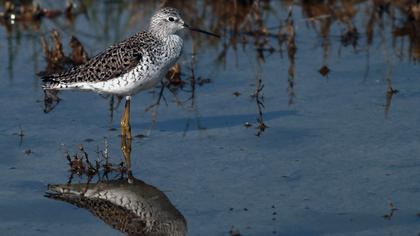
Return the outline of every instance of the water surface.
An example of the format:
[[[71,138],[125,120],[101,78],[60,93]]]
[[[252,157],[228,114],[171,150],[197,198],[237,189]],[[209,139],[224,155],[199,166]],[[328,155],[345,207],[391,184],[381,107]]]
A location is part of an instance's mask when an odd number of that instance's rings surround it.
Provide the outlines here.
[[[258,4],[252,1],[172,1],[168,4],[181,8],[191,24],[222,34],[221,40],[188,33],[183,57],[180,61],[183,87],[172,85],[164,91],[165,100],[146,113],[145,109],[157,101],[160,88],[138,94],[132,101],[132,128],[135,138],[132,145],[132,166],[135,177],[163,192],[186,219],[189,235],[228,235],[239,231],[241,235],[414,235],[419,233],[420,190],[419,127],[420,84],[418,76],[419,43],[417,34],[420,20],[419,7],[414,1],[315,1],[262,1]],[[84,209],[43,197],[48,184],[66,183],[69,175],[65,152],[76,153],[81,143],[94,160],[98,149],[103,149],[106,138],[112,160],[119,163],[122,159],[120,148],[119,119],[123,109],[122,105],[110,113],[110,99],[92,93],[72,92],[60,93],[61,102],[49,113],[44,113],[42,88],[36,73],[45,69],[46,61],[40,41],[43,36],[52,46],[51,31],[56,28],[62,40],[65,54],[72,52],[68,44],[72,35],[78,38],[91,57],[111,44],[145,28],[149,16],[161,5],[152,1],[75,1],[74,16],[43,17],[40,21],[4,18],[0,32],[0,97],[0,121],[0,187],[0,230],[6,235],[115,235],[119,233]],[[62,11],[67,7],[64,3],[52,1],[38,1],[42,8]],[[3,0],[4,12],[7,4]]]

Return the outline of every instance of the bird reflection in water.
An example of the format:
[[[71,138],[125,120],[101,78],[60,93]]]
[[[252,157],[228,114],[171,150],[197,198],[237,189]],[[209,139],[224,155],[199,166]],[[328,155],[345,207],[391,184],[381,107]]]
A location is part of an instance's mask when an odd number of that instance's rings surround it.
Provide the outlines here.
[[[125,172],[110,167],[117,167],[118,165],[109,164],[107,159],[105,164],[99,165],[97,161],[97,169],[88,171],[79,171],[81,177],[88,176],[88,180],[84,183],[74,183],[60,184],[49,185],[45,196],[49,198],[66,202],[81,208],[87,209],[94,215],[109,225],[127,235],[162,236],[171,235],[175,236],[187,234],[187,224],[185,218],[175,207],[164,193],[155,187],[144,182],[134,177],[129,170],[128,175],[128,179],[120,174]],[[93,169],[86,155],[86,159],[78,158],[80,166]],[[122,147],[126,161],[130,162],[130,155],[131,148]],[[88,173],[95,173],[98,179],[97,183],[93,183]],[[131,146],[131,139],[128,143],[122,142],[123,146],[127,144]],[[110,173],[115,175],[108,178]],[[126,166],[131,166],[128,162]]]
[[[101,181],[95,184],[67,184],[49,185],[46,195],[49,198],[66,202],[88,210],[97,217],[114,228],[128,235],[186,235],[187,231],[186,221],[182,214],[177,210],[164,193],[155,187],[147,184],[140,180],[134,178],[130,184],[127,179],[107,181]]]

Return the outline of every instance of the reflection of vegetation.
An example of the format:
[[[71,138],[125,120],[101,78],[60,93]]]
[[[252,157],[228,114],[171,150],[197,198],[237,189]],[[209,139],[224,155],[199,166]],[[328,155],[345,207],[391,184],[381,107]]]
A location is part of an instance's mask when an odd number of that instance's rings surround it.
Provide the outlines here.
[[[258,78],[255,92],[252,96],[255,100],[257,105],[258,111],[257,125],[256,127],[258,130],[256,134],[257,136],[261,136],[261,135],[265,130],[265,129],[269,127],[264,123],[263,113],[264,103],[264,97],[262,93],[264,86],[262,83],[262,82],[261,78]]]
[[[15,135],[19,137],[19,146],[21,146],[23,142],[23,137],[24,139],[25,134],[21,126],[19,124],[19,131],[15,133],[12,134]]]
[[[197,48],[216,47],[219,51],[215,59],[222,65],[226,66],[228,56],[233,54],[234,64],[238,64],[238,50],[249,50],[259,63],[264,63],[269,56],[286,48],[289,65],[288,71],[283,73],[283,77],[287,77],[286,85],[289,96],[289,104],[296,102],[296,85],[297,77],[296,66],[297,48],[312,41],[299,39],[299,26],[305,24],[320,36],[324,59],[317,68],[311,68],[318,71],[325,77],[333,70],[328,64],[328,59],[331,55],[331,44],[334,39],[344,47],[349,47],[356,53],[365,53],[367,60],[365,78],[368,74],[370,49],[377,38],[392,36],[392,44],[383,47],[393,47],[388,54],[388,58],[395,55],[401,60],[407,58],[416,63],[420,58],[420,41],[417,35],[420,28],[420,4],[414,0],[398,1],[378,0],[373,1],[355,0],[283,1],[253,0],[209,1],[205,0],[187,1],[176,0],[157,3],[153,1],[120,1],[109,3],[90,1],[74,1],[65,5],[61,2],[52,3],[41,1],[14,1],[4,0],[0,2],[3,7],[0,14],[0,23],[7,33],[9,61],[9,77],[13,77],[13,64],[18,54],[22,35],[32,33],[43,38],[41,45],[36,37],[31,37],[33,48],[33,61],[37,62],[39,48],[45,48],[45,33],[51,29],[45,27],[45,21],[68,34],[82,38],[89,51],[97,51],[104,48],[97,48],[94,43],[100,41],[107,45],[119,40],[130,32],[144,27],[149,14],[160,6],[173,6],[183,10],[185,17],[188,21],[224,35],[224,40],[219,40],[209,37],[193,37],[194,53]],[[190,101],[194,105],[196,85],[205,84],[208,78],[201,78],[194,67],[201,58],[193,55],[190,63],[183,63],[172,71],[164,85],[176,99],[178,105]],[[64,58],[70,58],[75,64],[81,63],[89,57],[73,44],[81,45],[75,37],[72,41],[73,54]],[[388,82],[386,91],[394,91],[389,73],[385,78]],[[387,93],[386,108],[387,112],[392,96]],[[177,91],[188,92],[187,98],[182,99]],[[299,14],[294,14],[298,8],[306,19],[298,19]],[[338,27],[339,36],[334,35],[332,27]],[[365,21],[356,21],[356,17],[364,17]],[[161,92],[159,96],[159,103],[161,99],[166,100]],[[82,20],[88,25],[76,24]],[[47,60],[47,70],[52,64]],[[78,62],[75,57],[82,58]],[[403,44],[407,39],[409,44]],[[389,69],[393,65],[388,64]],[[82,28],[86,27],[92,31]]]
[[[389,213],[388,213],[382,216],[386,219],[389,220],[391,220],[394,214],[397,210],[398,210],[400,209],[396,208],[391,200],[388,200],[388,203]]]
[[[182,9],[188,20],[198,25],[209,24],[212,31],[223,32],[226,38],[218,58],[223,60],[230,49],[236,51],[239,45],[254,45],[258,57],[264,57],[263,52],[272,52],[276,51],[274,44],[271,44],[270,38],[277,38],[282,39],[284,27],[268,26],[269,16],[275,14],[278,7],[290,7],[297,6],[301,7],[303,13],[307,18],[307,22],[317,30],[323,39],[328,41],[332,25],[337,22],[342,29],[340,41],[344,46],[351,45],[356,48],[359,44],[361,34],[365,31],[367,38],[367,43],[371,45],[375,31],[375,24],[385,28],[382,22],[386,16],[391,22],[390,26],[394,37],[408,37],[410,41],[409,50],[410,57],[416,60],[420,57],[420,47],[416,36],[420,18],[420,7],[415,0],[403,1],[388,1],[384,0],[372,1],[355,0],[345,1],[341,0],[325,1],[284,1],[279,2],[266,0],[228,1],[203,1],[203,5],[196,1],[165,1],[160,5],[152,2],[122,1],[111,4],[114,8],[110,9],[110,3],[100,7],[92,1],[81,1],[76,4],[71,3],[61,9],[47,8],[33,1],[2,1],[3,9],[0,15],[1,23],[10,34],[15,30],[21,31],[25,30],[40,31],[40,26],[44,19],[54,19],[60,17],[67,19],[83,16],[87,16],[90,24],[98,24],[88,28],[104,32],[103,27],[108,35],[111,28],[117,35],[121,35],[120,28],[126,29],[127,27],[138,28],[136,22],[144,21],[146,12],[152,12],[155,8],[166,5],[172,6]],[[366,29],[362,30],[352,22],[356,16],[363,13],[367,15]],[[200,37],[196,42],[198,47],[218,44],[218,40],[211,38]],[[106,12],[105,22],[99,22],[98,9]],[[126,18],[122,12],[127,12],[128,18],[124,22],[119,18]],[[396,24],[397,17],[401,17],[398,22],[404,22],[400,25]],[[287,19],[290,23],[293,19],[290,15]],[[144,9],[144,11],[137,11],[133,9]],[[79,35],[86,35],[82,31]],[[115,14],[115,8],[119,9]],[[116,37],[113,41],[120,39]]]
[[[292,105],[294,103],[295,93],[294,86],[295,88],[295,57],[297,50],[296,42],[295,41],[296,35],[295,31],[294,22],[292,18],[292,13],[290,10],[287,18],[284,23],[284,24],[281,28],[279,35],[279,42],[281,46],[284,42],[286,45],[288,55],[289,63],[290,63],[288,71],[288,83],[289,101],[289,105]]]

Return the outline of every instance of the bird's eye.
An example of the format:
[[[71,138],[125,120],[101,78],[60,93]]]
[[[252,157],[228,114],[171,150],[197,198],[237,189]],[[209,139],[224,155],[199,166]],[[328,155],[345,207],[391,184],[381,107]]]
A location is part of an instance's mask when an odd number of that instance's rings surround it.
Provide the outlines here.
[[[172,22],[176,20],[172,17],[169,17],[168,20]]]

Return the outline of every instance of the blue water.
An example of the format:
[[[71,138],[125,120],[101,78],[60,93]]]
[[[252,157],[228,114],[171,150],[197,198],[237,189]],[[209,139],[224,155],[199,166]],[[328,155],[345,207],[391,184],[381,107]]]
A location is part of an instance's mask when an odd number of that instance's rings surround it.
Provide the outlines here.
[[[419,113],[420,81],[417,75],[419,68],[410,51],[409,37],[393,38],[390,16],[385,14],[383,32],[375,25],[372,45],[367,44],[366,27],[372,7],[370,2],[350,3],[356,12],[351,21],[360,33],[357,47],[342,45],[340,35],[345,32],[346,24],[333,17],[329,34],[325,40],[320,34],[320,20],[310,21],[299,3],[294,4],[292,10],[295,27],[297,51],[295,64],[294,89],[295,97],[290,105],[288,73],[290,63],[285,46],[280,49],[276,38],[268,38],[268,44],[277,50],[271,54],[266,51],[264,61],[258,60],[252,37],[248,36],[248,43],[244,48],[238,43],[236,51],[231,46],[222,61],[217,60],[232,33],[228,24],[221,40],[210,40],[197,34],[187,35],[184,55],[180,61],[184,79],[188,81],[192,44],[196,45],[195,72],[197,77],[212,79],[210,83],[196,87],[194,102],[192,106],[188,84],[174,95],[167,90],[163,93],[167,102],[147,113],[144,109],[156,101],[159,89],[139,94],[132,99],[132,128],[134,135],[146,135],[133,140],[132,163],[134,176],[164,192],[187,220],[189,235],[228,235],[232,228],[244,235],[414,235],[420,232],[419,218],[420,204]],[[63,39],[65,51],[70,52],[67,43],[72,35],[76,35],[91,55],[143,28],[150,14],[158,7],[158,3],[94,1],[94,5],[87,4],[87,15],[79,15],[71,25],[62,17],[43,20],[39,31],[24,26],[23,22],[16,22],[8,34],[4,27],[0,31],[0,70],[2,81],[0,85],[0,154],[0,231],[7,235],[117,235],[116,231],[85,210],[62,202],[53,201],[43,196],[48,184],[65,183],[69,174],[64,150],[74,153],[80,143],[94,157],[97,147],[103,148],[105,136],[109,143],[111,156],[116,162],[122,160],[118,127],[123,105],[119,106],[111,121],[108,99],[92,93],[66,92],[60,94],[62,100],[54,110],[47,114],[43,112],[41,83],[34,74],[44,69],[45,63],[39,38],[43,34],[47,39],[52,28],[57,28]],[[279,3],[272,1],[264,12],[263,22],[274,33],[288,15],[288,1]],[[258,77],[263,80],[263,119],[268,128],[258,137],[256,126],[258,115],[257,102],[250,96],[255,92]],[[208,6],[205,21],[193,20],[202,28],[210,27],[220,16]],[[201,0],[181,3],[189,7],[187,17],[194,18],[191,12],[201,12],[205,4]],[[403,24],[407,18],[397,2],[390,7],[396,14],[395,27]],[[393,95],[390,109],[386,115],[387,78],[399,93]],[[382,217],[390,211],[389,201],[398,209],[390,220]],[[40,1],[41,5],[63,9],[60,2]],[[318,71],[325,63],[331,71],[325,78]],[[328,55],[324,55],[324,42],[329,42]],[[20,129],[24,135],[20,143]],[[244,127],[247,122],[253,126]]]

